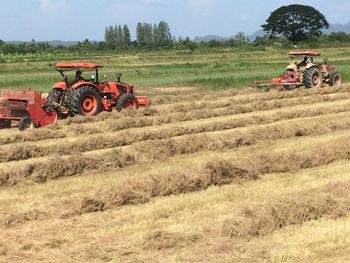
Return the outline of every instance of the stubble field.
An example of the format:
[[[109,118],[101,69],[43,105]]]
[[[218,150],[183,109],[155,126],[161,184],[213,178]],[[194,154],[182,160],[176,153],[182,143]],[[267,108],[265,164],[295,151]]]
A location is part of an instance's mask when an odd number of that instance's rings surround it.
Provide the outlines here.
[[[302,89],[286,92],[262,92],[232,89],[207,92],[208,87],[174,96],[153,94],[155,88],[143,88],[152,91],[151,106],[137,111],[126,110],[121,113],[102,113],[94,117],[77,117],[60,121],[56,126],[19,132],[16,128],[0,130],[0,262],[282,262],[348,262],[350,252],[350,178],[350,87],[346,84],[338,88]]]

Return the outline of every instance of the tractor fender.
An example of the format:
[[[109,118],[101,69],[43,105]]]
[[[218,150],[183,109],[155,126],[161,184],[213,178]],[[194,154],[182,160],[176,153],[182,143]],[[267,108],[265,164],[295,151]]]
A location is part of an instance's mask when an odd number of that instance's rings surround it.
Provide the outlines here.
[[[297,65],[294,63],[289,64],[286,68],[286,70],[290,70],[297,71]]]
[[[61,82],[58,82],[53,85],[53,89],[57,89],[66,90],[67,88],[67,86],[65,82],[63,81],[59,81]]]
[[[78,88],[82,86],[91,86],[95,88],[97,91],[98,89],[98,87],[94,84],[90,82],[86,81],[80,81],[72,85],[73,90],[74,89]]]
[[[305,68],[305,69],[309,69],[313,67],[317,67],[318,69],[318,66],[316,64],[310,63],[306,65]]]

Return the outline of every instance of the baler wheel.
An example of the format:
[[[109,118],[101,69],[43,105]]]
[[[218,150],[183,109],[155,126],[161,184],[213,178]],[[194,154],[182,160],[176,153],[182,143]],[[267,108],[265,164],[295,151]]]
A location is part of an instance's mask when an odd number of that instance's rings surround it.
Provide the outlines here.
[[[34,123],[31,117],[29,116],[24,116],[20,119],[19,123],[19,127],[18,125],[20,131],[23,131],[29,128],[33,128],[34,127]]]

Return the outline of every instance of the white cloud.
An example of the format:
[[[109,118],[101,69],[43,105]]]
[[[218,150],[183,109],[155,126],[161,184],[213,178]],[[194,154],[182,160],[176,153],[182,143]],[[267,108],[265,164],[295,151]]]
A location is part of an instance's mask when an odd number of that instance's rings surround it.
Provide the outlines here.
[[[214,6],[214,0],[188,0],[188,4],[192,12],[198,15],[205,16],[210,16],[212,13]]]

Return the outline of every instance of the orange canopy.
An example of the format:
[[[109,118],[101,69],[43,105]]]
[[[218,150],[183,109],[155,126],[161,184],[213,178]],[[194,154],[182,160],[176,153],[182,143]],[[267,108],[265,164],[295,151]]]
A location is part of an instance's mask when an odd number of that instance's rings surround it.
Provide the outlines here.
[[[303,51],[294,50],[296,51],[291,51],[290,50],[289,55],[294,56],[304,55],[307,56],[319,56],[320,54],[319,52],[311,50]]]
[[[58,68],[81,68],[92,69],[100,67],[104,67],[102,65],[93,63],[75,62],[59,62],[58,64],[57,62],[55,66]]]

